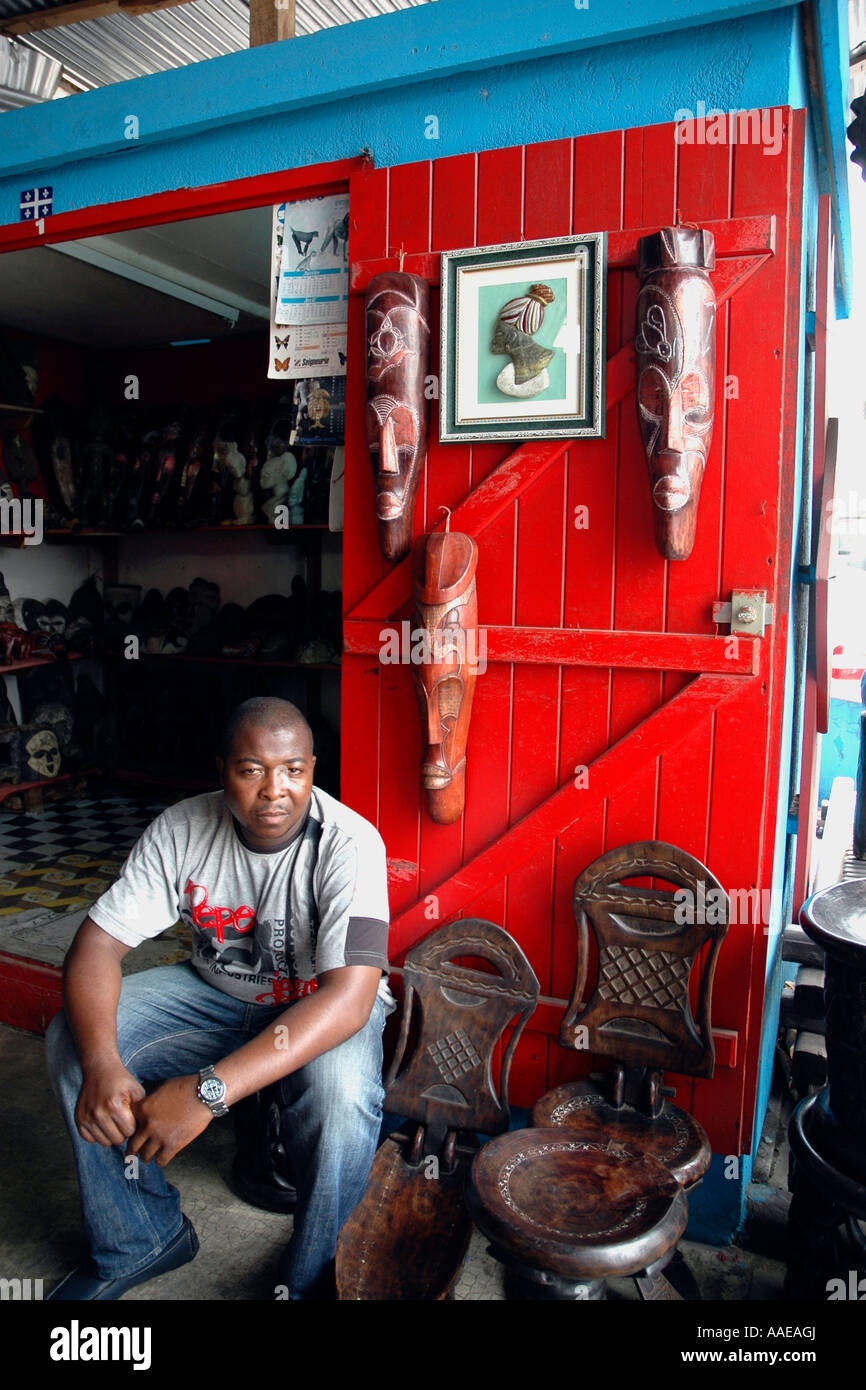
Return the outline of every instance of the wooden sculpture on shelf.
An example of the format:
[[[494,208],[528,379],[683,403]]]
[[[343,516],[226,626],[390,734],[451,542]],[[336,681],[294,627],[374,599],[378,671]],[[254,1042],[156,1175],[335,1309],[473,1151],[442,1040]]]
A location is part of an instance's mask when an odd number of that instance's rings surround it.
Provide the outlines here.
[[[425,737],[421,782],[426,791],[429,814],[439,824],[451,824],[464,812],[466,749],[474,690],[478,672],[478,636],[475,574],[479,548],[470,536],[447,531],[419,536],[413,548],[412,559],[415,601],[413,654],[417,657],[413,666]]]
[[[366,430],[375,473],[381,547],[386,558],[396,561],[408,553],[411,544],[413,508],[426,452],[427,436],[427,409],[425,386],[429,357],[430,290],[426,281],[402,272],[387,272],[372,278],[366,296],[367,389]]]
[[[716,295],[709,275],[716,265],[713,233],[689,227],[668,227],[638,242],[638,271],[642,284],[637,306],[636,350],[638,367],[637,399],[639,424],[649,466],[657,548],[667,559],[687,559],[694,544],[700,488],[712,438],[715,399]]]

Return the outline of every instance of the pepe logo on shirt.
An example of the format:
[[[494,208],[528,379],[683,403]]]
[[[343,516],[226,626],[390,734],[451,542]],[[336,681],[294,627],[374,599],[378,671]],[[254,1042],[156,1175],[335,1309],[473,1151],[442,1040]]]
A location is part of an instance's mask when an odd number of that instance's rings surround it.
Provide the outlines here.
[[[290,946],[287,935],[285,918],[261,919],[249,905],[232,908],[211,904],[206,886],[189,878],[184,892],[189,901],[189,912],[198,933],[194,945],[194,957],[205,963],[212,972],[250,979],[270,979],[276,974],[287,971],[294,979],[295,965],[293,953],[287,961],[286,953]]]
[[[190,877],[184,891],[189,900],[189,910],[195,925],[203,930],[214,929],[216,933],[216,940],[220,945],[224,942],[226,928],[230,928],[240,934],[248,932],[255,926],[256,914],[253,908],[245,905],[234,909],[227,907],[210,904],[208,900],[208,891],[205,885],[194,883]]]

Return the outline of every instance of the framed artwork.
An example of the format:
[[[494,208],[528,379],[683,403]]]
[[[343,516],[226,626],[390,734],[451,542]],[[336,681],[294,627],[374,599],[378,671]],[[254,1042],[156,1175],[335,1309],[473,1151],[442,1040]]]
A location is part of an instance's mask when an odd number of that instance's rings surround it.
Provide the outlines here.
[[[440,440],[444,442],[605,436],[605,301],[607,244],[605,232],[583,235],[442,253],[442,304],[440,402]]]

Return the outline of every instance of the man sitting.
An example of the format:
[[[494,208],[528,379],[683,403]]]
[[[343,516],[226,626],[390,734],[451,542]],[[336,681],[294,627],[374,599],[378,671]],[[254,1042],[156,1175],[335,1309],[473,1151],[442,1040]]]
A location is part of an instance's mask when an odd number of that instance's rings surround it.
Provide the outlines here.
[[[241,1099],[279,1080],[282,1132],[298,1193],[292,1236],[280,1262],[279,1279],[293,1299],[333,1297],[333,1260],[339,1230],[363,1194],[378,1139],[382,1100],[382,1029],[394,1002],[387,987],[387,876],[384,844],[373,825],[314,786],[312,731],[297,707],[277,698],[256,698],[240,706],[227,723],[217,764],[223,789],[181,801],[158,816],[132,849],[115,884],[94,904],[70,948],[64,967],[64,1008],[46,1035],[49,1073],[73,1143],[91,1262],[67,1275],[48,1297],[61,1300],[117,1299],[127,1290],[194,1258],[198,1238],[163,1170],[173,1157]],[[192,960],[121,978],[120,962],[129,950],[173,925],[181,917],[193,930]]]

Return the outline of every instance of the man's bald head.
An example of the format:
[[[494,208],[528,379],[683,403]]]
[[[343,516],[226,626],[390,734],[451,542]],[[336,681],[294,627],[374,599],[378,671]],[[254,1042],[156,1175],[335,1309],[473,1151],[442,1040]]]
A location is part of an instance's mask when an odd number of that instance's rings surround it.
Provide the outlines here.
[[[242,703],[230,715],[223,729],[220,743],[219,756],[224,761],[230,756],[239,733],[254,727],[272,732],[290,732],[303,739],[309,755],[313,754],[313,736],[309,725],[302,712],[292,702],[276,697],[254,697]]]

